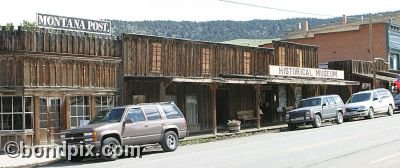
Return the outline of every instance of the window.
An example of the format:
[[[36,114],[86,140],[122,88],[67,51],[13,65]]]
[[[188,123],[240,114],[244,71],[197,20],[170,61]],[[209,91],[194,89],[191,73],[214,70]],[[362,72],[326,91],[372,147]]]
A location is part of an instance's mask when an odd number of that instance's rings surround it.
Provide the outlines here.
[[[128,119],[132,119],[134,123],[135,122],[146,121],[146,119],[141,109],[137,108],[133,108],[135,109],[131,109],[128,111],[127,118]]]
[[[327,98],[325,98],[327,97],[323,98],[323,100],[322,104],[328,105],[329,103]]]
[[[250,74],[250,65],[251,57],[250,52],[244,52],[244,62],[243,60],[244,66],[244,74]]]
[[[199,120],[198,113],[197,97],[195,96],[186,96],[186,102],[185,109],[187,121],[189,125],[189,127],[191,131],[195,131],[200,130]]]
[[[153,51],[152,54],[152,62],[151,71],[154,72],[159,73],[161,70],[161,44],[159,43],[153,43],[152,46]]]
[[[161,106],[164,111],[166,115],[167,119],[182,118],[183,118],[183,114],[180,111],[176,106],[172,104],[167,104],[169,105],[161,105]]]
[[[297,57],[297,62],[299,67],[303,67],[303,51],[300,49],[296,49]]]
[[[335,101],[334,101],[333,97],[328,97],[328,101],[329,105],[335,105]]]
[[[74,96],[76,97],[71,97],[71,106],[70,104],[71,112],[71,128],[87,125],[89,123],[90,119],[90,97],[88,96]]]
[[[40,128],[48,128],[47,123],[51,124],[50,127],[55,128],[59,128],[60,126],[60,110],[61,112],[60,99],[58,98],[40,98]],[[48,116],[47,116],[49,113],[49,119]]]
[[[279,60],[278,65],[280,66],[284,66],[286,65],[285,62],[286,61],[285,58],[286,57],[285,52],[285,47],[279,47],[279,49],[278,53],[279,51],[278,56],[279,56],[278,60],[279,58],[278,62]]]
[[[0,97],[0,130],[16,130],[33,129],[33,108],[32,97],[12,96],[2,96],[4,97]]]
[[[96,99],[96,112],[97,112],[107,109],[111,108],[115,106],[115,98],[112,96],[97,96]]]
[[[337,104],[343,104],[343,102],[341,98],[342,97],[336,96],[335,95],[334,99]]]
[[[143,109],[146,115],[148,121],[161,120],[161,116],[156,106],[145,106],[141,109]]]
[[[201,70],[202,74],[209,74],[210,72],[210,49],[206,48],[203,48],[201,53],[202,55],[201,60],[202,68]]]

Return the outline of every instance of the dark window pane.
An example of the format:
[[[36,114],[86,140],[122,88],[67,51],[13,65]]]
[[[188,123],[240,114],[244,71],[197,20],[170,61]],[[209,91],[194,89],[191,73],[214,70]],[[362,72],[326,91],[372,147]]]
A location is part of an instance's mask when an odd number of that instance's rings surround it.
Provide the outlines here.
[[[47,121],[40,121],[40,128],[47,128]]]
[[[77,123],[77,118],[75,117],[71,117],[71,127],[77,127],[78,126]]]
[[[107,106],[112,107],[114,107],[114,97],[107,97],[108,101],[107,99]]]
[[[25,112],[33,112],[33,108],[32,97],[25,97]]]
[[[0,130],[4,129],[3,128],[3,124],[2,115],[0,113]],[[1,144],[0,143],[0,145],[1,145]]]
[[[3,124],[3,130],[12,130],[12,115],[10,114],[3,114],[3,121],[2,126]]]
[[[85,115],[84,114],[84,107],[83,109],[80,105],[77,109],[78,114],[76,115],[81,116]]]
[[[183,115],[182,114],[176,106],[171,104],[172,105],[163,105],[161,106],[163,109],[168,119],[179,118],[183,118]]]
[[[96,106],[96,112],[102,111],[101,110],[103,109],[101,108]],[[98,113],[96,113],[96,114],[97,114]]]
[[[76,101],[76,105],[83,105],[84,101],[83,103],[83,97],[82,96],[78,96]]]
[[[77,113],[76,106],[71,106],[71,116],[77,116]]]
[[[141,109],[133,109],[129,110],[127,117],[128,119],[132,119],[134,122],[145,121],[146,121],[146,119]]]
[[[56,113],[52,113],[51,117],[53,121],[54,120],[59,120],[60,118],[60,116],[58,112],[54,112]]]
[[[76,105],[77,103],[77,97],[71,97],[70,100],[71,101],[71,105]]]
[[[90,105],[90,96],[85,96],[83,97],[84,101],[84,103],[83,101],[84,105]]]
[[[16,97],[13,97],[13,111],[16,112],[22,112],[22,104],[23,106],[22,101],[22,97],[18,97],[20,96]]]
[[[60,126],[60,120],[52,120],[52,128],[59,128]]]
[[[32,113],[28,113],[28,115],[26,112],[25,117],[25,129],[33,129],[33,114]]]
[[[101,98],[103,97],[96,97],[96,106],[100,107],[102,103]]]
[[[45,112],[44,114],[40,114],[40,120],[47,120],[47,114]]]
[[[17,130],[22,130],[23,128],[23,115],[21,114],[14,114],[13,116],[14,128],[12,129]]]
[[[2,97],[3,111],[3,113],[11,113],[12,111],[12,97]]]
[[[161,116],[158,110],[155,106],[145,106],[141,109],[143,109],[147,117],[147,120],[151,121],[154,120],[161,120]]]

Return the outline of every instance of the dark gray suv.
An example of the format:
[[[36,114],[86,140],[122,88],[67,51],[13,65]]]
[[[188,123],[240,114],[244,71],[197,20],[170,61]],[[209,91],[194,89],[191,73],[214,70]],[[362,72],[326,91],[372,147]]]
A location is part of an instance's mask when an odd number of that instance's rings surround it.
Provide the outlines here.
[[[336,95],[323,95],[325,96],[320,96],[303,99],[299,102],[297,109],[290,111],[286,114],[286,121],[288,124],[289,130],[295,130],[299,124],[312,124],[316,128],[321,126],[323,121],[335,121],[339,124],[343,123],[343,117],[345,110],[344,104],[340,96]]]

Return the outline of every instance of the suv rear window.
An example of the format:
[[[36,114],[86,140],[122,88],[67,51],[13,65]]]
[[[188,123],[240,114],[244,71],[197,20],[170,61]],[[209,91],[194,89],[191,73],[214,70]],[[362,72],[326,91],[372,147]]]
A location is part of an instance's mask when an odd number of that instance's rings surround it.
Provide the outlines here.
[[[182,118],[183,118],[183,114],[181,112],[176,106],[172,104],[167,104],[169,105],[161,105],[161,106],[164,111],[166,115],[167,119]]]
[[[142,108],[146,115],[148,121],[157,120],[161,120],[161,116],[156,106],[143,106]]]

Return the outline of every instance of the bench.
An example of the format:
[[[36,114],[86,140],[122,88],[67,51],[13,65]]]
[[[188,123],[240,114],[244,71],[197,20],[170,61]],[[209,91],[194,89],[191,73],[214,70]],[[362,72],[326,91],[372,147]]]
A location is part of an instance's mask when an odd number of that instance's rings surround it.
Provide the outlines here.
[[[242,111],[238,111],[237,114],[238,119],[243,122],[243,126],[246,126],[246,121],[257,120],[257,118],[256,114],[254,110],[246,110]]]

